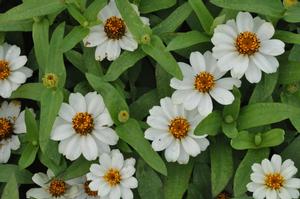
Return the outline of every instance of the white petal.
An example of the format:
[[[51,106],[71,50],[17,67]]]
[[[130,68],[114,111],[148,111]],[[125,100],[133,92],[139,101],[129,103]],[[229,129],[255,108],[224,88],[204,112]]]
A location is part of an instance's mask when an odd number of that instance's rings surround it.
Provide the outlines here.
[[[239,65],[235,65],[231,70],[230,73],[231,71],[231,76],[234,78],[240,79],[243,76],[247,69],[249,64],[249,60],[247,56],[239,55],[240,59],[239,61]]]
[[[236,38],[237,36],[237,34],[236,29],[235,29],[232,27],[226,24],[220,24],[222,25],[218,25],[215,29],[214,31],[215,33],[217,32],[224,33],[233,38]]]
[[[127,188],[123,187],[121,187],[121,195],[123,199],[133,199],[133,194],[131,190]]]
[[[216,45],[212,48],[213,56],[213,57],[218,59],[222,57],[227,55],[228,54],[234,53],[236,52],[236,48],[234,44],[234,43],[230,45],[226,43],[225,43],[218,45],[219,44],[214,44]]]
[[[174,138],[169,134],[165,134],[160,137],[156,138],[152,143],[152,148],[156,151],[161,151],[167,148],[171,143]]]
[[[12,88],[9,82],[10,81],[5,80],[1,81],[0,79],[0,96],[2,96],[4,98],[8,98],[10,97],[12,92]]]
[[[53,140],[60,141],[58,140],[63,140],[72,136],[77,133],[74,131],[76,130],[74,130],[72,125],[70,124],[65,124],[57,126],[56,126],[53,130],[51,134],[51,139]]]
[[[190,62],[195,73],[197,73],[197,74],[201,72],[205,71],[206,67],[205,61],[203,55],[199,52],[192,52],[190,55]]]
[[[278,66],[277,65],[273,65],[271,62],[271,60],[267,59],[267,55],[262,55],[262,54],[258,52],[254,54],[251,58],[258,68],[265,72],[266,73],[272,73],[276,72]]]
[[[232,90],[234,85],[235,86],[238,88],[241,86],[241,81],[237,79],[233,78],[223,78],[216,81],[216,86],[221,87],[228,90]]]
[[[9,115],[6,116],[11,117],[13,117],[18,118],[20,113],[21,107],[21,103],[18,101],[11,101],[8,105],[8,111]],[[24,116],[24,111],[22,115]]]
[[[300,179],[298,178],[290,178],[292,179],[287,179],[284,186],[289,188],[293,188],[298,189],[300,188]]]
[[[96,138],[104,143],[109,145],[113,145],[117,144],[119,138],[115,131],[113,129],[109,128],[104,128],[100,129],[95,129],[92,133],[92,135],[96,137]]]
[[[209,140],[205,138],[199,138],[201,139],[197,138],[195,140],[198,144],[200,148],[201,151],[205,151],[209,145]]]
[[[104,31],[103,29],[100,33],[100,30],[99,32],[95,32],[91,31],[88,35],[83,41],[85,46],[88,47],[94,47],[99,45],[106,41],[108,39],[105,32]],[[103,28],[103,26],[100,27]]]
[[[289,193],[293,199],[298,199],[300,195],[298,190],[296,189],[286,188],[286,189]]]
[[[251,32],[253,31],[253,18],[250,13],[246,12],[239,12],[236,18],[237,28],[239,33],[248,31]]]
[[[168,133],[165,131],[153,128],[148,128],[145,132],[145,136],[143,136],[147,139],[152,141],[158,137],[162,136],[162,134]]]
[[[100,164],[101,165],[106,169],[112,168],[111,167],[111,163],[112,165],[111,161],[111,157],[107,154],[105,153],[101,155],[99,160]]]
[[[98,115],[104,111],[105,107],[105,105],[102,96],[98,94],[95,92],[89,92],[85,97],[86,102],[87,106],[87,112],[93,114],[94,118],[98,116]]]
[[[60,142],[59,145],[59,152],[64,154],[66,157],[68,159],[72,161],[78,158],[82,152],[81,150],[80,143],[80,137],[77,135],[75,135],[71,137]],[[65,144],[65,147],[61,147],[61,145],[64,146]],[[62,150],[64,151],[61,151]]]
[[[9,159],[11,154],[11,150],[9,146],[2,145],[0,148],[0,163],[7,163]]]
[[[234,44],[235,40],[234,38],[224,33],[216,32],[211,39],[212,43],[216,45],[218,45],[223,44],[228,45],[230,46]]]
[[[274,171],[274,169],[271,163],[268,159],[265,159],[263,160],[261,166],[262,164],[262,168],[265,174],[273,173]]]
[[[16,58],[15,58],[9,62],[9,66],[12,71],[14,71],[20,68],[25,65],[27,61],[27,57],[25,56],[20,56]]]
[[[184,108],[187,110],[191,110],[195,109],[198,105],[200,101],[202,98],[203,94],[198,92],[199,91],[194,91],[190,93],[186,96],[186,97],[183,103],[184,104]]]
[[[173,140],[171,144],[166,148],[165,153],[165,157],[168,162],[176,162],[179,156],[180,152],[180,143],[178,139],[174,139],[176,140]]]
[[[205,116],[206,116],[212,112],[213,108],[213,106],[211,98],[209,95],[210,94],[205,93],[202,97],[202,98],[198,106],[198,110],[200,114],[200,115]]]
[[[81,139],[81,150],[83,154],[83,155],[87,160],[91,161],[96,159],[98,154],[97,145],[95,141],[92,136],[88,135],[86,136],[82,136]]]
[[[107,126],[109,127],[113,125],[113,122],[109,112],[108,113],[108,109],[106,107],[104,110],[98,117],[94,118],[94,122],[96,127],[100,127]]]
[[[147,124],[148,124],[152,127],[157,129],[164,130],[168,129],[169,121],[165,120],[161,117],[160,118],[149,115],[151,116],[147,117]]]
[[[250,179],[254,182],[260,184],[264,184],[265,175],[260,173],[253,173],[250,175]]]
[[[166,97],[164,98],[163,98],[160,100],[161,108],[166,116],[169,118],[167,119],[171,119],[175,117],[176,117],[175,107],[171,99],[172,98]]]
[[[69,104],[63,103],[62,104],[59,111],[58,115],[63,119],[69,122],[72,122],[72,120],[76,113],[75,112],[73,108],[73,106],[72,108]]]
[[[252,60],[250,59],[248,68],[247,69],[245,73],[245,76],[247,80],[251,83],[256,83],[260,82],[262,75],[262,73],[260,69],[256,67],[256,66]]]
[[[50,194],[43,188],[33,188],[29,189],[26,193],[26,198],[30,198],[45,199],[52,198]]]
[[[91,171],[93,175],[100,177],[104,176],[105,175],[105,171],[104,168],[97,164],[92,164],[90,167],[90,171]]]
[[[14,45],[13,45],[9,47],[6,53],[5,60],[11,61],[16,58],[20,56],[21,50],[18,46]],[[1,60],[2,58],[2,57],[0,58]]]
[[[87,111],[86,101],[85,100],[84,96],[80,93],[71,93],[69,97],[69,103],[72,107],[74,111],[75,110],[76,113],[80,112],[84,112],[83,113]]]
[[[175,90],[172,95],[172,100],[174,103],[175,104],[179,104],[183,103],[184,100],[189,93],[190,95],[191,90]]]
[[[135,168],[132,166],[126,166],[128,167],[123,167],[123,169],[121,171],[122,179],[125,179],[130,177],[134,175],[135,171]]]
[[[97,46],[95,53],[95,59],[99,61],[102,61],[107,55],[106,50],[107,52],[107,47],[108,41],[107,41],[105,42],[104,42],[100,45]]]
[[[185,78],[183,80],[179,80],[175,78],[172,78],[170,82],[170,86],[175,89],[182,90],[189,90],[194,88],[194,79],[190,79],[189,77],[189,79]]]
[[[253,192],[261,186],[263,185],[255,183],[253,182],[251,182],[247,184],[247,190],[251,192]]]
[[[27,78],[31,77],[33,73],[32,69],[31,69],[27,67],[22,67],[17,70],[14,70],[20,72],[24,74],[25,74],[26,78]]]
[[[267,55],[276,56],[280,55],[284,53],[284,50],[285,44],[281,41],[277,39],[272,39],[270,40],[262,41],[259,50],[262,53]]]
[[[188,136],[183,139],[181,139],[181,142],[184,149],[188,154],[194,157],[198,155],[200,152],[201,151],[199,146],[195,140]]]
[[[182,62],[178,62],[178,64],[184,77],[189,78],[193,78],[196,74],[192,69],[192,67],[191,66],[187,64]]]
[[[109,196],[110,199],[119,199],[121,196],[121,191],[119,186],[115,186],[115,187],[111,189]]]
[[[122,49],[129,51],[133,51],[137,49],[138,45],[138,43],[132,38],[127,36],[123,36],[122,39],[119,40],[119,44]]]
[[[138,186],[138,182],[136,178],[135,177],[132,177],[125,179],[121,181],[121,185],[127,188],[136,188]]]
[[[19,139],[18,136],[13,135],[11,138],[11,140],[9,144],[11,149],[11,150],[15,150],[19,149],[21,144]]]
[[[180,148],[180,152],[177,162],[180,164],[187,164],[189,160],[189,156],[188,154],[184,149],[181,143]]]
[[[271,162],[275,172],[280,172],[281,169],[282,159],[280,155],[274,154],[271,159]]]
[[[107,59],[110,61],[112,61],[118,58],[121,52],[121,49],[119,44],[118,41],[113,40],[109,40],[108,42],[106,51],[107,55]]]
[[[264,199],[266,195],[266,190],[264,186],[262,186],[255,190],[254,194],[253,192],[253,197],[256,199]]]
[[[275,31],[274,27],[273,26],[270,22],[264,22],[258,29],[256,33],[258,37],[261,41],[269,39],[274,35]]]
[[[277,199],[277,194],[275,190],[267,189],[266,194],[266,199]]]
[[[291,199],[292,198],[290,194],[285,188],[281,188],[278,192],[278,196],[282,199]]]
[[[292,165],[288,167],[283,170],[282,170],[281,174],[283,175],[285,179],[288,179],[294,176],[297,172],[298,171],[296,167]]]
[[[210,95],[219,103],[223,105],[227,105],[231,104],[234,100],[234,95],[229,91],[223,88],[219,87],[216,87],[210,91]]]
[[[111,152],[112,156],[112,167],[115,168],[119,169],[119,170],[123,167],[124,159],[123,155],[121,154],[119,150],[114,150]]]
[[[228,53],[224,56],[219,59],[217,65],[218,63],[218,69],[219,67],[220,71],[227,71],[232,69],[233,67],[238,66],[239,66],[240,62],[242,62],[242,55],[240,55],[236,52],[230,52],[232,53]]]
[[[111,5],[106,5],[99,13],[97,17],[101,20],[103,21],[103,23],[110,17],[115,15],[114,9],[113,11],[110,6]]]
[[[33,182],[34,182],[38,185],[42,187],[46,186],[45,185],[49,180],[48,176],[45,174],[40,172],[35,174],[34,174],[32,178]]]

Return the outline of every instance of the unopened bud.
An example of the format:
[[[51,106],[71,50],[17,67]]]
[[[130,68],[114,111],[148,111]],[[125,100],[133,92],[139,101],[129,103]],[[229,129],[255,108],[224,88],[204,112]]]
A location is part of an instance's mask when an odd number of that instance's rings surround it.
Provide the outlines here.
[[[47,73],[47,75],[46,73],[42,79],[43,83],[43,85],[48,88],[53,88],[57,87],[58,83],[58,76],[55,74],[51,73]]]
[[[125,110],[123,110],[119,112],[118,116],[118,120],[123,123],[127,122],[129,118],[129,113]]]

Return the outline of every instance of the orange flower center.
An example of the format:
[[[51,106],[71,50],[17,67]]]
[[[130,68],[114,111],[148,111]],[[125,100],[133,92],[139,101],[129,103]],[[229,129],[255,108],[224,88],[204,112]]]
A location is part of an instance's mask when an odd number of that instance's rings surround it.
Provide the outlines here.
[[[283,185],[285,181],[284,177],[279,173],[270,173],[272,174],[267,174],[265,177],[265,185],[269,188],[275,190],[279,190],[282,186],[283,188]]]
[[[109,169],[103,177],[106,182],[112,187],[116,186],[117,185],[121,182],[121,175],[119,171],[119,170],[111,168],[112,169]]]
[[[53,180],[52,180],[50,184],[49,189],[50,194],[54,197],[59,197],[63,195],[66,191],[66,183],[64,181],[55,179]]]
[[[0,60],[0,80],[4,80],[7,79],[10,74],[10,69],[8,65],[10,64],[8,62],[4,60]]]
[[[120,39],[125,35],[126,27],[126,26],[123,20],[122,19],[115,16],[111,16],[113,17],[108,18],[105,23],[104,28],[105,33],[106,33],[108,38],[111,39],[115,39],[119,40]]]
[[[13,133],[13,125],[9,119],[5,118],[0,118],[0,141],[4,140],[11,137]]]
[[[260,41],[258,37],[257,37],[255,33],[249,32],[241,32],[236,39],[236,43],[235,44],[237,51],[241,54],[247,55],[251,55],[257,52],[260,46]]]
[[[96,197],[97,195],[97,191],[92,191],[89,187],[89,185],[91,181],[86,181],[84,184],[84,190],[87,195],[92,197]]]
[[[94,122],[93,118],[91,114],[85,112],[85,113],[80,112],[75,115],[72,120],[73,127],[77,134],[84,135],[84,136],[92,132],[92,131],[94,127]]]
[[[190,128],[190,125],[188,121],[184,118],[180,117],[176,117],[175,119],[171,120],[169,127],[169,132],[177,139],[181,139],[187,136],[188,132]]]
[[[213,88],[215,84],[214,77],[213,75],[207,72],[202,72],[197,75],[196,74],[194,85],[195,89],[196,89],[200,92],[204,93],[208,92]]]

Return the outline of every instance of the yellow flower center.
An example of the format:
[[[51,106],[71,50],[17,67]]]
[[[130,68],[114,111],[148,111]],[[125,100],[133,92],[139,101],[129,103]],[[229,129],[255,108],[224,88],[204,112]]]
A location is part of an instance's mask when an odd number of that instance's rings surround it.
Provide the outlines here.
[[[169,127],[169,132],[177,139],[181,139],[187,136],[188,132],[190,128],[190,125],[188,121],[184,118],[180,117],[176,117],[175,119],[171,120]]]
[[[104,28],[105,33],[106,33],[108,38],[111,39],[115,39],[119,40],[120,39],[125,35],[126,27],[126,26],[123,20],[122,19],[115,16],[111,16],[113,17],[108,18],[105,23]]]
[[[50,194],[54,197],[59,197],[63,195],[66,191],[66,183],[64,181],[55,179],[53,180],[52,180],[50,184],[49,189]]]
[[[92,197],[96,197],[97,195],[97,191],[92,191],[89,187],[89,185],[91,181],[86,181],[84,184],[84,190],[87,195]]]
[[[236,43],[235,44],[237,51],[241,54],[247,55],[251,55],[257,52],[260,46],[260,41],[258,37],[257,37],[255,33],[249,32],[241,32],[236,39]]]
[[[85,113],[81,112],[75,115],[72,120],[73,127],[77,134],[84,135],[84,136],[90,133],[91,133],[94,128],[94,121],[92,115],[86,112]]]
[[[225,191],[221,192],[219,195],[218,193],[217,199],[230,199],[230,194]]]
[[[284,177],[279,173],[271,173],[266,175],[264,181],[265,179],[265,185],[269,188],[275,190],[279,190],[282,186],[283,188],[283,185],[285,181]]]
[[[116,186],[117,185],[121,182],[121,175],[119,171],[119,170],[111,168],[112,169],[109,169],[103,177],[106,182],[112,187]]]
[[[4,140],[11,137],[13,133],[13,125],[9,119],[5,118],[0,118],[0,141]]]
[[[0,80],[4,80],[7,79],[10,74],[9,62],[8,64],[8,62],[4,60],[0,60]]]
[[[204,93],[208,92],[213,88],[215,84],[214,77],[213,75],[207,72],[202,72],[197,75],[196,74],[194,85],[195,89],[196,89],[200,92]]]

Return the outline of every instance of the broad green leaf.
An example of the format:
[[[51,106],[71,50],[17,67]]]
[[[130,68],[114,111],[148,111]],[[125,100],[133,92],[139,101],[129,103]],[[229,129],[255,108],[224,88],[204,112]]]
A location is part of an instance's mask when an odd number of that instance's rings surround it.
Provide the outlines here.
[[[107,72],[103,78],[106,81],[114,81],[119,78],[120,75],[124,72],[131,67],[132,67],[140,60],[147,55],[140,49],[138,49],[133,52],[127,51],[123,52],[109,67],[108,71]]]
[[[72,163],[72,164],[59,176],[65,180],[73,179],[79,177],[83,176],[84,175],[89,172],[90,164],[91,166],[92,162],[88,161],[82,156],[81,157],[73,162]]]
[[[38,154],[38,155],[40,162],[48,168],[52,170],[55,175],[57,175],[61,173],[67,168],[67,164],[64,158],[59,159],[60,164],[57,164],[47,156],[47,152],[46,154],[41,152],[41,150]]]
[[[150,108],[151,108],[155,105],[159,104],[159,100],[157,92],[157,90],[152,90],[141,96],[141,97],[131,104],[129,108],[130,108],[131,117],[135,118],[136,119],[141,120],[146,117],[149,113]]]
[[[163,98],[167,96],[171,96],[173,91],[171,87],[170,86],[170,81],[172,77],[172,76],[161,67],[160,68],[159,64],[156,64],[155,68],[156,86],[158,97],[159,98]]]
[[[285,104],[279,103],[258,103],[254,104],[251,104],[242,108],[238,119],[238,129],[240,130],[261,126],[278,122],[287,119],[295,114],[299,113],[299,109],[294,108],[291,106]]]
[[[212,198],[211,191],[211,169],[208,163],[196,162],[194,167],[193,174],[193,179],[192,181],[194,185],[196,185],[197,188],[203,196],[203,199],[208,198]],[[202,155],[201,153],[200,156]],[[197,199],[199,198],[194,198]]]
[[[144,159],[147,164],[160,173],[164,175],[167,175],[167,169],[163,161],[159,155],[153,150],[149,142],[144,138],[144,134],[141,129],[137,121],[133,119],[129,119],[126,123],[122,125],[117,127],[116,130],[120,138],[123,140],[135,149],[138,154]]]
[[[18,164],[22,170],[30,166],[34,161],[36,157],[36,155],[38,151],[39,147],[37,146],[32,145],[32,143],[27,143],[23,150],[20,158]]]
[[[86,67],[88,73],[90,73],[97,76],[102,76],[103,74],[102,68],[101,64],[97,61],[95,59],[95,53],[94,49],[90,48],[84,48],[83,51],[83,63],[84,67]]]
[[[200,189],[199,191],[199,187],[195,184],[190,184],[188,188],[188,191],[186,199],[204,199],[203,192],[202,193]],[[204,191],[207,192],[207,190]]]
[[[214,136],[218,134],[221,130],[222,116],[221,112],[217,111],[214,111],[211,113],[200,122],[194,131],[196,135],[202,135],[207,134],[211,136]]]
[[[211,175],[212,193],[213,197],[216,197],[219,193],[223,191],[226,186],[231,178],[233,174],[233,165],[232,150],[226,138],[222,136],[217,136],[216,138],[212,140],[210,148],[211,170]]]
[[[41,94],[46,88],[40,83],[29,83],[22,85],[15,91],[14,91],[10,97],[12,99],[18,98],[29,99],[37,101],[40,101],[41,99]]]
[[[35,0],[31,1],[27,1],[9,10],[5,13],[0,15],[0,23],[7,21],[15,21],[19,20],[30,19],[34,17],[46,15],[57,12],[62,11],[65,7],[65,5],[63,1],[59,0]]]
[[[38,143],[38,132],[39,134],[38,127],[37,122],[36,122],[34,114],[28,109],[25,110],[25,115],[26,131],[26,137],[27,141],[34,142]]]
[[[184,194],[188,187],[189,180],[191,176],[194,164],[194,160],[189,160],[189,163],[185,165],[181,165],[177,163],[168,163],[167,168],[168,168],[168,172],[170,175],[169,174],[167,178],[165,178],[164,185],[164,199],[182,199]]]
[[[265,149],[250,150],[249,149],[247,153],[244,157],[242,161],[239,165],[236,171],[234,178],[234,186],[233,184],[234,196],[237,197],[243,195],[247,190],[246,186],[250,181],[250,174],[252,173],[251,166],[255,163],[260,163],[263,159],[268,157],[269,153],[269,149],[267,148],[263,148]]]
[[[11,176],[5,186],[2,193],[1,199],[19,199],[19,194],[18,185],[15,174],[13,173],[12,172]]]
[[[242,0],[244,1],[238,0],[210,0],[210,2],[220,7],[236,10],[241,10],[245,11],[252,12],[273,17],[277,18],[281,17],[284,11],[284,9],[282,4],[280,0],[266,0],[262,1],[258,0]]]
[[[139,9],[141,13],[149,13],[160,10],[168,8],[176,4],[176,0],[162,0],[164,1],[158,0],[150,0],[152,1],[146,0],[141,0],[139,4]]]
[[[289,7],[284,14],[283,19],[288,22],[292,23],[296,23],[300,22],[300,5],[299,3],[294,6]]]
[[[56,165],[59,165],[61,163],[62,155],[59,153],[58,148],[59,148],[58,146],[58,142],[51,140],[50,139],[47,143],[45,151],[46,151],[47,155],[47,157],[53,161]]]
[[[122,16],[125,21],[128,28],[133,35],[136,40],[140,43],[143,39],[145,35],[146,35],[150,36],[152,31],[148,25],[144,24],[133,7],[129,2],[128,0],[115,0],[117,6]]]
[[[201,32],[197,31],[190,31],[188,32],[182,33],[178,33],[178,36],[174,37],[169,43],[166,49],[169,51],[172,51],[189,47],[200,43],[209,42],[210,40],[210,38],[205,34]]]
[[[235,121],[230,123],[226,123],[224,120],[222,123],[222,130],[225,135],[229,138],[235,138],[237,136],[238,132],[236,125],[237,125]]]
[[[280,129],[273,129],[269,131],[268,132],[255,134],[256,133],[250,133],[246,131],[241,131],[236,137],[231,140],[231,146],[235,149],[239,150],[250,149],[255,149],[276,146],[280,144],[284,141],[284,134],[285,134],[284,130]],[[260,141],[256,141],[256,139],[258,140]]]
[[[191,7],[188,3],[184,3],[173,11],[166,19],[159,24],[153,28],[153,32],[156,34],[160,35],[164,33],[168,33],[173,32],[187,19],[192,12],[192,8]]]
[[[129,109],[124,98],[121,95],[116,89],[116,88],[109,83],[105,82],[102,78],[87,73],[86,75],[87,79],[92,87],[98,92],[101,94],[113,120],[115,124],[120,125],[121,123],[118,118],[120,111],[125,111],[129,112]]]
[[[13,31],[17,31],[28,32],[32,31],[33,21],[32,19],[27,19],[25,20],[12,21],[2,22],[0,24],[0,31],[6,31],[4,32]]]
[[[163,43],[159,37],[158,36],[154,36],[152,37],[151,38],[151,43],[142,46],[143,51],[149,55],[155,60],[158,62],[159,66],[161,66],[164,70],[178,79],[182,79],[182,74],[180,69],[176,61],[172,55],[171,53],[167,52],[165,47]]]
[[[89,31],[87,28],[80,26],[75,26],[68,35],[64,38],[62,46],[63,49],[61,50],[64,52],[66,52],[70,50],[83,40],[84,37],[88,35]]]
[[[210,12],[206,7],[202,0],[188,0],[189,3],[193,9],[197,16],[202,26],[206,33],[210,33],[210,29],[213,23],[214,18],[213,17]]]
[[[80,25],[85,26],[87,22],[87,20],[82,14],[78,7],[73,3],[74,4],[68,4],[67,7],[68,12]]]
[[[138,188],[138,192],[141,198],[146,199],[154,199],[152,198],[159,199],[163,199],[162,190],[163,185],[159,176],[153,169],[146,164],[143,160],[139,159],[138,161],[136,174],[139,184]]]
[[[67,52],[66,51],[65,55],[68,60],[69,61],[80,71],[83,73],[86,73],[87,71],[87,69],[84,63],[87,60],[84,60],[83,55],[80,53],[76,51],[72,50],[71,50]]]
[[[289,143],[287,146],[280,154],[282,157],[283,161],[287,159],[292,159],[294,161],[296,168],[300,168],[300,158],[298,153],[300,146],[300,137],[298,136],[292,141],[294,142]]]
[[[279,69],[279,74],[278,83],[282,84],[286,84],[293,83],[300,81],[300,71],[299,62],[290,62],[284,61],[286,62],[282,63],[280,68]]]
[[[295,33],[287,31],[279,30],[278,29],[275,33],[274,38],[280,39],[281,40],[286,43],[299,44],[300,44],[300,34]]]
[[[299,91],[297,92],[292,94],[285,92],[280,95],[281,99],[282,102],[289,105],[299,108],[300,108],[300,93]],[[300,118],[300,113],[297,113],[289,118],[292,124],[297,130],[299,133],[300,131],[300,123],[299,116]]]
[[[47,89],[42,93],[41,102],[40,124],[39,140],[40,146],[43,152],[46,152],[46,147],[48,142],[50,138],[50,134],[56,117],[59,111],[61,105],[63,101],[63,94],[60,90],[52,91],[54,90]]]
[[[25,169],[20,169],[17,165],[9,164],[0,164],[0,182],[8,182],[11,177],[11,174],[14,173],[16,178],[16,181],[20,184],[33,184],[33,183],[31,179],[32,177],[32,173]]]
[[[92,2],[85,11],[84,14],[85,17],[90,21],[96,21],[97,19],[97,15],[102,8],[107,4],[107,0],[96,0]]]
[[[225,122],[230,123],[236,120],[238,117],[240,109],[241,99],[241,95],[239,91],[235,86],[232,92],[234,96],[234,100],[232,104],[225,106],[223,110],[223,119],[224,117]]]
[[[289,54],[288,59],[289,61],[293,61],[300,62],[300,46],[299,44],[295,44],[291,50]]]

